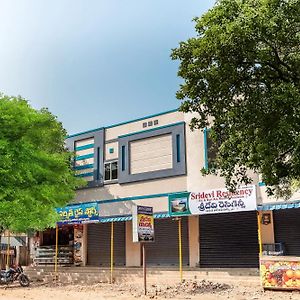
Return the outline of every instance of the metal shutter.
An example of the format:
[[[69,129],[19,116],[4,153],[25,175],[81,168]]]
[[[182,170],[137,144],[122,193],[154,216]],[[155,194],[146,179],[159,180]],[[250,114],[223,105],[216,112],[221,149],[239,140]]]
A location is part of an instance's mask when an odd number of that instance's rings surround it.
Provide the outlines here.
[[[257,231],[257,218],[255,210],[250,212],[245,212],[203,215],[199,216],[200,248],[200,267],[207,267],[222,268],[231,267],[258,267],[259,259],[259,251]]]
[[[276,243],[283,242],[285,247],[286,255],[296,256],[300,256],[300,208],[294,209],[295,208],[291,209],[274,210],[273,213],[274,226],[275,240]]]
[[[110,243],[111,223],[102,223],[98,224],[89,224],[88,227],[87,256],[88,265],[102,266],[106,266],[110,264]],[[126,265],[125,248],[125,222],[114,222],[114,261],[115,265]]]
[[[170,218],[166,219],[155,219],[155,242],[146,244],[146,254],[147,264],[154,265],[178,265],[179,263],[178,225],[178,221],[173,220]],[[189,255],[188,222],[188,218],[182,218],[182,245],[183,265],[189,265]]]

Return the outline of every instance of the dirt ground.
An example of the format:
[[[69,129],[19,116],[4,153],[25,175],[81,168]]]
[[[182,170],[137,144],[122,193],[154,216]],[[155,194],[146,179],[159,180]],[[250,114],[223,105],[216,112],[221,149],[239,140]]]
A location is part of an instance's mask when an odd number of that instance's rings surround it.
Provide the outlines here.
[[[112,285],[103,283],[94,285],[76,285],[50,284],[32,283],[29,288],[22,288],[17,285],[11,285],[7,287],[3,286],[0,287],[0,300],[17,300],[21,299],[30,300],[50,300],[54,299],[65,300],[98,300],[123,299],[131,300],[139,298],[146,299],[190,299],[221,300],[225,299],[240,300],[268,299],[273,300],[296,299],[300,299],[300,292],[291,292],[269,291],[263,292],[261,288],[254,285],[230,285],[222,283],[212,282],[203,280],[201,281],[190,281],[175,285],[162,285],[164,286],[152,285],[148,285],[148,296],[143,296],[143,287],[139,285],[121,284],[114,284]]]

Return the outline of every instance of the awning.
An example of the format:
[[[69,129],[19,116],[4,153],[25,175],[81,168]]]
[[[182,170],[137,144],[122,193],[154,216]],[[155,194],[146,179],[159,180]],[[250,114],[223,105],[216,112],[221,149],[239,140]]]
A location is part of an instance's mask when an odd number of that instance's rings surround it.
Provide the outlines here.
[[[132,216],[131,215],[129,216],[123,216],[105,217],[100,217],[100,221],[101,223],[112,222],[117,222],[128,221],[132,220]],[[169,213],[165,212],[166,213],[155,213],[154,215],[154,219],[166,218],[170,218],[170,217]]]
[[[257,206],[257,210],[259,211],[274,210],[285,209],[296,208],[300,208],[300,200],[296,200],[298,201],[288,202],[274,203],[259,205]]]
[[[100,218],[100,222],[102,223],[113,222],[119,222],[132,220],[132,216],[121,216],[119,217],[110,217]]]
[[[25,241],[20,237],[15,237],[11,236],[9,241],[10,246],[15,247],[22,246],[27,242],[23,242]],[[2,236],[0,240],[0,244],[7,245],[8,243],[8,237],[4,236]]]

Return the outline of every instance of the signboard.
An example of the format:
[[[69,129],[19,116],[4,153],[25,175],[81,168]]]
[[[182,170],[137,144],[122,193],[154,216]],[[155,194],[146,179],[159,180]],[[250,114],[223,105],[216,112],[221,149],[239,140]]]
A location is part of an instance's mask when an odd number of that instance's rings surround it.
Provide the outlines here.
[[[189,199],[190,193],[186,192],[184,193],[178,193],[169,195],[169,214],[173,216],[179,216],[190,215],[191,213],[189,209]]]
[[[132,214],[133,218],[132,222],[133,226],[133,242],[153,242],[154,240],[154,226],[153,207],[143,206],[136,205],[138,206],[133,206],[133,210]]]
[[[270,258],[266,257],[265,259],[261,259],[260,265],[261,277],[263,288],[268,289],[278,289],[282,290],[287,289],[293,290],[295,289],[300,290],[300,264],[296,257],[294,261],[284,260],[285,256],[280,258],[276,261],[276,258]]]
[[[199,215],[206,214],[225,213],[247,211],[256,210],[256,192],[255,185],[251,185],[239,188],[234,192],[230,192],[225,188],[208,190],[204,191],[185,193],[175,194],[169,196],[169,212],[171,216],[188,215]]]
[[[58,208],[56,209],[58,214],[60,215],[61,219],[58,223],[59,224],[77,224],[92,223],[96,223],[100,221],[98,210],[98,205],[95,201],[94,203],[87,203],[67,206],[63,208]]]

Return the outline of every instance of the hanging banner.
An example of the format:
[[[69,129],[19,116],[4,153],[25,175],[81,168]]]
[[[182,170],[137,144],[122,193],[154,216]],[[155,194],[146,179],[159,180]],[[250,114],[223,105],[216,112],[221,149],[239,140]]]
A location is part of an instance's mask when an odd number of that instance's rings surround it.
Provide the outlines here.
[[[153,207],[135,205],[137,206],[133,206],[132,216],[133,234],[133,242],[153,242],[154,240],[154,226]]]
[[[256,189],[255,185],[250,185],[248,186],[239,188],[234,192],[230,192],[225,188],[208,190],[197,192],[183,193],[176,195],[169,195],[169,212],[171,216],[188,215],[198,215],[205,214],[226,213],[256,210]]]
[[[60,215],[61,219],[61,220],[57,223],[61,225],[64,224],[79,224],[92,223],[96,223],[100,221],[98,209],[98,205],[95,201],[94,203],[87,203],[67,206],[63,208],[57,208],[56,210],[59,215]]]

